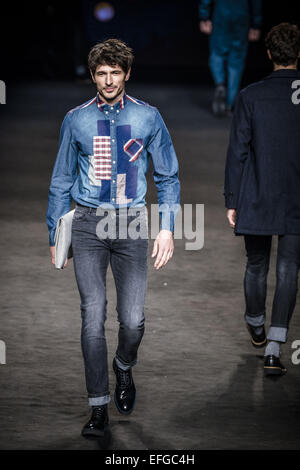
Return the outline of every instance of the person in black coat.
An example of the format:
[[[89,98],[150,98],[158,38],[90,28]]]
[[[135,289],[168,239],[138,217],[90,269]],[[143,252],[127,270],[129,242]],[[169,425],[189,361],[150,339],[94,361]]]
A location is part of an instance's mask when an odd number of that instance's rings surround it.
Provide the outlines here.
[[[254,347],[262,347],[266,345],[264,365],[265,375],[276,374],[281,375],[287,371],[280,360],[280,343],[285,343],[291,318],[295,307],[298,285],[298,273],[300,265],[300,134],[299,130],[300,116],[300,74],[297,70],[297,62],[300,55],[300,32],[296,26],[288,23],[281,23],[271,29],[266,38],[267,54],[273,63],[274,71],[264,79],[243,89],[239,94],[232,123],[226,162],[224,192],[228,220],[236,235],[244,235],[247,258],[244,286],[246,304],[245,319]],[[272,235],[278,235],[277,265],[276,270],[276,288],[273,302],[271,324],[266,338],[264,325],[266,315],[265,306]]]

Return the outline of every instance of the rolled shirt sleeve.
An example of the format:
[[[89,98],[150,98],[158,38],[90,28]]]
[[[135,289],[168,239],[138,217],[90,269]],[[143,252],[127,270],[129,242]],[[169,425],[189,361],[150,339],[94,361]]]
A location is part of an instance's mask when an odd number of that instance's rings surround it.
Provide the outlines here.
[[[160,221],[160,229],[165,229],[174,231],[175,219],[180,206],[180,183],[178,177],[178,162],[171,138],[166,126],[158,110],[155,108],[155,116],[151,138],[147,146],[147,150],[152,159],[154,169],[153,174],[154,181],[156,185],[158,193],[158,198]]]
[[[72,134],[72,114],[70,111],[65,117],[61,126],[59,142],[59,149],[53,169],[48,195],[48,203],[46,219],[49,232],[49,242],[50,246],[55,246],[54,239],[56,227],[58,219],[69,211],[72,201],[71,190],[77,175],[78,148]]]

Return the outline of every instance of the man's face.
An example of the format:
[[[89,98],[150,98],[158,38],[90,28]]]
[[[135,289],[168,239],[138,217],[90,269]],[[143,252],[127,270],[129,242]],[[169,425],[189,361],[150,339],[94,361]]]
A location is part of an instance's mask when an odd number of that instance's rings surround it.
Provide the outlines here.
[[[108,102],[111,104],[118,101],[123,93],[125,88],[125,82],[129,79],[130,73],[130,69],[126,74],[119,65],[111,66],[105,64],[103,65],[98,65],[94,75],[92,75],[92,78],[97,87],[99,93],[103,100]]]

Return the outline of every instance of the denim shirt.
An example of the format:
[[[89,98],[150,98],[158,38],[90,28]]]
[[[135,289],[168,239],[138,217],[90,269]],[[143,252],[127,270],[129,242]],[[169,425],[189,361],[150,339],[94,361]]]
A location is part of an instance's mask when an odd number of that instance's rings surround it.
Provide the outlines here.
[[[154,107],[125,93],[118,103],[111,106],[101,101],[98,94],[91,100],[71,110],[66,114],[61,127],[58,152],[52,174],[48,196],[47,220],[50,246],[54,246],[54,236],[58,219],[70,210],[72,199],[80,204],[96,208],[100,206],[104,208],[141,207],[146,204],[145,197],[147,189],[146,175],[150,156],[153,163],[153,176],[158,192],[158,205],[164,204],[160,214],[160,228],[173,231],[175,217],[180,198],[180,184],[178,178],[178,162],[169,132],[158,110]]]
[[[240,21],[243,18],[249,18],[251,27],[260,29],[262,25],[262,0],[202,0],[198,2],[199,16],[201,20],[205,21],[211,18],[213,22],[223,22],[224,18]]]

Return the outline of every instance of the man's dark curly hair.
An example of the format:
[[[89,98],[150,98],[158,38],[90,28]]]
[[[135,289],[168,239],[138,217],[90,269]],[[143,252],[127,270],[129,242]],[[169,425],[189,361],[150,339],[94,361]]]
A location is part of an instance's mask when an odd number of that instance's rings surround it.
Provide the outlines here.
[[[113,66],[117,65],[121,67],[124,72],[127,73],[132,64],[134,56],[133,57],[132,49],[129,47],[122,41],[118,39],[109,39],[93,46],[89,53],[88,58],[88,64],[89,68],[94,76],[96,69],[98,65],[105,65]]]
[[[275,64],[280,65],[286,66],[294,64],[297,60],[300,49],[300,32],[297,26],[289,23],[282,23],[275,26],[270,30],[265,39],[265,44],[267,48],[270,52],[272,59]]]

